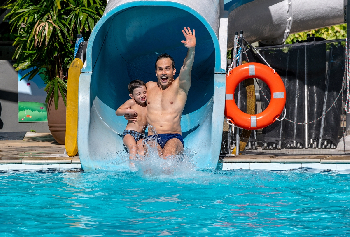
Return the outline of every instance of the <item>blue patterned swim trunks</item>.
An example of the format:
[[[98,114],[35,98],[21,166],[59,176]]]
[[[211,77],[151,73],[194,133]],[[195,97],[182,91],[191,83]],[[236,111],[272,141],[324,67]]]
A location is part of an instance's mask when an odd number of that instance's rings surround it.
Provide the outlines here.
[[[181,141],[184,147],[184,143],[182,135],[178,134],[155,134],[157,135],[152,135],[147,137],[147,141],[156,140],[157,142],[161,147],[163,149],[166,143],[171,139],[175,138]]]
[[[137,143],[140,139],[144,139],[145,138],[145,134],[144,133],[140,133],[134,130],[124,130],[123,135],[123,139],[125,135],[129,134],[129,135],[133,136],[133,137]]]

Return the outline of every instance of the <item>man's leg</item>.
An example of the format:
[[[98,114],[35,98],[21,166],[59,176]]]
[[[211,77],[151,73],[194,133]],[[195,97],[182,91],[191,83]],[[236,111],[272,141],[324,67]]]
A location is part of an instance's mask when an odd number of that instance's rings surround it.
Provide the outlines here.
[[[161,157],[162,151],[161,146],[157,143],[157,139],[155,138],[153,139],[145,139],[144,152],[145,156],[146,155],[150,152],[148,150],[149,148],[156,149],[157,149],[159,157],[160,155]]]
[[[167,159],[168,156],[178,155],[182,153],[184,149],[183,146],[182,142],[178,139],[177,138],[173,138],[169,140],[168,140],[165,145],[162,151],[162,157],[165,159]]]

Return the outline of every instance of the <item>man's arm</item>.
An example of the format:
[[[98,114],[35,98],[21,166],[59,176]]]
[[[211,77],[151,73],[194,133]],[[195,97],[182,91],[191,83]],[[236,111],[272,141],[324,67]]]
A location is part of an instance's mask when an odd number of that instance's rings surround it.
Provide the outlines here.
[[[186,40],[180,42],[184,43],[184,46],[188,48],[188,51],[182,67],[181,68],[179,76],[179,84],[180,88],[184,90],[187,95],[191,85],[191,72],[194,60],[196,43],[195,30],[193,30],[193,35],[189,27],[185,27],[182,31],[184,35]]]

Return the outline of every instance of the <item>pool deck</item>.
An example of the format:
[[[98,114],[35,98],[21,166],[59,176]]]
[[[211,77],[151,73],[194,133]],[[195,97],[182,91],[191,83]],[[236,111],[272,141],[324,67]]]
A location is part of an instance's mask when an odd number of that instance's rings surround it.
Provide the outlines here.
[[[65,152],[65,146],[57,143],[50,133],[27,133],[23,140],[0,140],[0,171],[25,170],[48,170],[52,169],[57,170],[62,170],[81,171],[81,166],[79,156],[69,157]]]
[[[218,168],[224,170],[244,169],[257,170],[270,170],[277,171],[299,169],[303,169],[325,171],[338,171],[344,173],[350,173],[350,150],[348,146],[344,149],[293,149],[271,150],[262,150],[262,149],[247,151],[242,155],[236,156],[221,156]],[[69,157],[65,152],[65,146],[57,143],[49,133],[27,133],[23,140],[0,140],[0,171],[33,170],[60,170],[81,171],[81,166],[79,156]],[[345,147],[342,143],[337,147]]]
[[[343,173],[350,173],[350,136],[347,136],[340,141],[336,149],[291,149],[269,150],[264,150],[260,148],[256,150],[249,150],[238,156],[221,156],[220,158],[221,164],[220,165],[222,170],[245,169],[258,170],[266,170],[279,171],[300,169],[314,171],[335,171]]]

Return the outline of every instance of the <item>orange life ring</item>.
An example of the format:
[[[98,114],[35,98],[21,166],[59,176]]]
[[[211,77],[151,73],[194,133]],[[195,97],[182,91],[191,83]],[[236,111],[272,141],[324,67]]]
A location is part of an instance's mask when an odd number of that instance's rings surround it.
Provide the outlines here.
[[[231,70],[229,74],[226,78],[226,92],[225,115],[228,118],[237,126],[245,129],[252,130],[260,129],[270,125],[280,116],[284,108],[286,100],[286,92],[284,84],[281,78],[274,70],[267,66],[259,63],[246,63]],[[269,87],[271,95],[271,100],[267,108],[261,113],[253,115],[242,112],[235,103],[234,94],[235,90],[239,83],[248,78],[258,78],[265,82]]]

